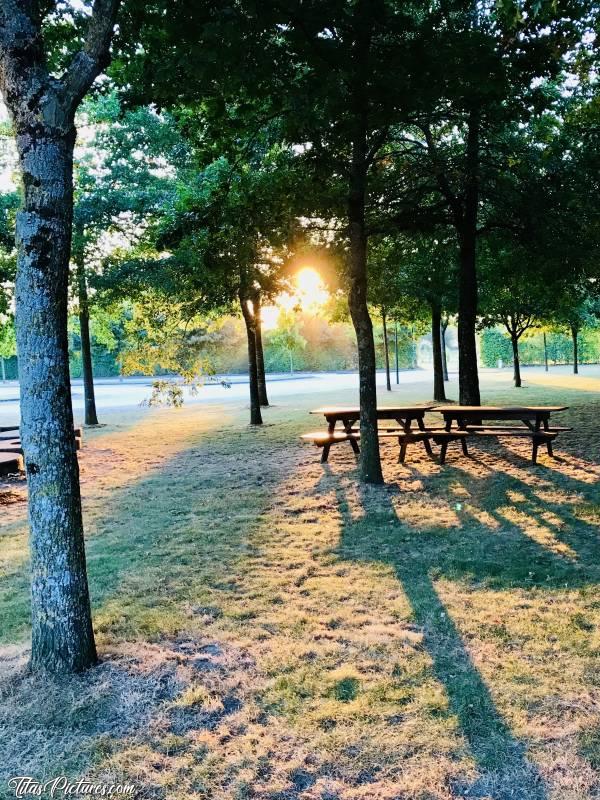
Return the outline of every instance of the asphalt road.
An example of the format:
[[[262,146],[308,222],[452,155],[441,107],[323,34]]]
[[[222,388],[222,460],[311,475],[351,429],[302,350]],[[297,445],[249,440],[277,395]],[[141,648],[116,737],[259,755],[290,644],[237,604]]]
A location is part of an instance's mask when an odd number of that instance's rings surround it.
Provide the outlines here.
[[[281,374],[269,375],[267,379],[269,396],[272,401],[296,395],[316,394],[348,389],[355,393],[358,387],[358,375],[354,373]],[[99,413],[105,410],[133,409],[148,400],[152,391],[152,378],[137,378],[115,379],[97,379],[96,384],[96,399]],[[229,385],[225,386],[217,382],[206,382],[195,395],[191,395],[188,389],[184,387],[185,404],[241,402],[248,399],[248,376],[222,376]],[[0,425],[18,424],[19,414],[19,387],[17,382],[0,383]],[[430,370],[417,369],[400,372],[400,385],[407,386],[421,384],[432,385],[432,374]],[[83,408],[83,387],[81,381],[72,381],[73,406],[76,418],[81,419]],[[495,370],[482,370],[488,380],[496,378],[505,381],[512,374],[510,369]],[[582,366],[581,376],[600,376],[600,365]],[[538,367],[523,368],[523,377],[526,381],[528,375],[543,375],[543,369]],[[569,374],[573,368],[566,366],[551,367],[551,373]],[[385,372],[378,372],[378,385],[385,386]],[[458,380],[456,374],[450,374],[451,382]],[[391,376],[395,386],[395,374]]]

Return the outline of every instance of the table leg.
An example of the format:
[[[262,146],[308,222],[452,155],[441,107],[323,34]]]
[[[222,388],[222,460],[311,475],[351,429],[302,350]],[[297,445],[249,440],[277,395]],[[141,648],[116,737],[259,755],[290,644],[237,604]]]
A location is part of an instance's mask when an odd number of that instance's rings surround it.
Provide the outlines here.
[[[423,441],[424,446],[427,453],[432,458],[433,453],[429,439],[425,438]],[[417,419],[418,426],[421,431],[425,430],[424,420],[422,416],[419,416]]]
[[[355,424],[356,424],[357,420],[353,419],[346,419],[344,423],[344,428],[346,432],[350,434]],[[354,453],[357,455],[361,452],[358,444],[356,440],[352,438],[349,440]]]
[[[404,463],[405,458],[406,454],[407,445],[406,442],[402,442],[400,446],[399,461],[399,463]]]
[[[448,445],[448,441],[446,440],[442,442],[440,450],[439,461],[440,465],[443,465],[445,462],[446,453]]]

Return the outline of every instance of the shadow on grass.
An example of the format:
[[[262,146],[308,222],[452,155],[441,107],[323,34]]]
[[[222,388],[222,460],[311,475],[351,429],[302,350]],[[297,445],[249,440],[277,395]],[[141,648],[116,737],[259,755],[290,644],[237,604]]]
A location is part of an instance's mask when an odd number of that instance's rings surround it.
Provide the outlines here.
[[[186,622],[184,605],[193,603],[200,608],[236,590],[235,567],[246,552],[246,543],[260,514],[268,504],[281,477],[280,464],[269,459],[273,449],[281,447],[290,440],[285,423],[279,431],[267,426],[261,430],[231,422],[219,430],[211,429],[187,444],[169,460],[112,495],[110,507],[91,524],[87,521],[86,554],[95,630],[119,638],[159,638],[176,633]],[[24,556],[0,577],[0,642],[13,642],[27,634],[29,627],[29,593],[28,560]]]
[[[479,791],[497,800],[508,798],[542,800],[547,796],[544,782],[532,763],[527,759],[524,744],[517,740],[495,706],[491,693],[471,658],[460,633],[436,590],[435,581],[438,577],[463,582],[476,588],[511,589],[555,589],[596,587],[600,581],[597,522],[586,520],[579,510],[597,500],[597,486],[541,467],[528,467],[517,454],[508,454],[507,473],[493,469],[479,479],[458,465],[447,464],[443,473],[428,478],[420,475],[426,494],[448,498],[457,487],[468,497],[484,498],[479,507],[456,503],[458,523],[455,527],[414,526],[403,521],[392,500],[399,487],[368,488],[360,494],[361,516],[353,515],[342,483],[326,468],[328,488],[334,487],[342,525],[339,555],[345,559],[391,564],[410,604],[415,622],[421,627],[436,677],[446,689],[449,705],[481,771],[481,780],[469,788],[469,796],[482,796]],[[502,511],[507,507],[516,507],[520,513],[543,528],[548,536],[567,545],[571,553],[556,552],[528,535],[524,527],[505,518]],[[560,491],[576,493],[580,501],[571,506],[560,498]],[[487,513],[488,525],[476,516],[479,509]]]

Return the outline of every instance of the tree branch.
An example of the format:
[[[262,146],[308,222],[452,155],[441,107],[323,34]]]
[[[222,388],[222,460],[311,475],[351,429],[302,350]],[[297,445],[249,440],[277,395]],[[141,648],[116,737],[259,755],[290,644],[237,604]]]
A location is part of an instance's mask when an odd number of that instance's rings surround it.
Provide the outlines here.
[[[121,0],[95,0],[88,26],[83,48],[74,57],[69,67],[62,77],[61,81],[63,86],[65,99],[70,107],[71,111],[75,110],[95,79],[108,64],[110,60],[110,43],[118,10]]]

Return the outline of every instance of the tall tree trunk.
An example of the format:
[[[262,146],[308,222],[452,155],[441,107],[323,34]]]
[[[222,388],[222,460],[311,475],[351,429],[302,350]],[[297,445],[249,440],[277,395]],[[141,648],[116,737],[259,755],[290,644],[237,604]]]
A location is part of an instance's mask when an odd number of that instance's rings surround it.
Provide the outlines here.
[[[359,465],[360,478],[363,482],[375,484],[383,483],[379,446],[377,408],[376,377],[376,357],[372,324],[367,305],[367,236],[365,218],[368,166],[367,153],[368,89],[368,63],[373,21],[370,0],[358,0],[355,6],[355,36],[354,61],[355,71],[352,90],[352,108],[354,119],[352,138],[352,151],[347,203],[349,242],[349,308],[357,339],[359,376],[360,420],[361,443]]]
[[[2,381],[5,382],[6,380],[5,361],[4,357],[0,357],[0,361],[2,377]]]
[[[85,420],[86,425],[98,425],[95,396],[93,369],[89,323],[89,306],[87,286],[83,257],[77,259],[77,278],[80,332],[82,356],[82,368],[84,392]]]
[[[443,371],[442,343],[441,338],[441,310],[440,306],[434,303],[431,305],[432,345],[434,380],[434,400],[440,402],[446,402]]]
[[[443,379],[446,383],[449,380],[447,362],[446,339],[446,332],[448,325],[448,319],[442,319],[441,328],[441,347],[442,363]]]
[[[366,185],[366,166],[365,157],[366,143],[364,135],[354,142],[351,187],[348,203],[350,249],[350,280],[349,307],[357,339],[359,371],[361,449],[359,463],[360,477],[362,481],[375,484],[383,483],[380,457],[377,419],[376,360],[372,324],[367,305],[367,243],[364,213]]]
[[[86,568],[78,466],[73,427],[68,354],[67,325],[68,276],[72,228],[74,121],[75,111],[94,80],[109,61],[109,48],[120,0],[94,0],[81,47],[60,79],[50,74],[44,49],[43,25],[53,6],[18,0],[0,3],[0,88],[13,120],[23,184],[23,203],[16,220],[17,272],[15,291],[21,403],[21,435],[28,483],[31,560],[32,668],[60,672],[80,671],[96,661]]]
[[[573,373],[577,375],[579,371],[578,346],[578,332],[579,328],[576,326],[571,326],[571,332],[573,347]]]
[[[395,366],[396,380],[396,384],[399,385],[399,362],[398,339],[398,323],[396,319],[395,324]]]
[[[20,368],[21,432],[29,493],[29,510],[32,586],[32,666],[55,672],[69,672],[82,670],[94,663],[96,659],[87,580],[78,468],[73,429],[67,334],[67,295],[72,216],[72,162],[75,131],[72,123],[63,132],[39,126],[17,132],[17,141],[24,186],[23,206],[17,218],[18,263],[16,285],[17,342]]]
[[[520,368],[519,347],[519,342],[517,334],[513,331],[509,331],[511,339],[513,355],[513,378],[515,387],[519,389],[522,385]]]
[[[262,326],[261,303],[260,297],[257,293],[253,300],[254,316],[256,351],[257,372],[259,399],[261,407],[269,407],[267,391],[262,334]]]
[[[544,355],[544,359],[545,371],[547,372],[549,371],[548,360],[547,343],[546,336],[546,332],[543,332],[543,341]]]
[[[385,310],[382,308],[382,323],[383,327],[384,349],[385,358],[386,380],[386,386],[388,391],[392,392],[390,370],[389,348],[387,328],[387,320]]]
[[[249,299],[240,294],[240,302],[247,333],[248,353],[249,377],[250,407],[250,424],[255,425],[262,425],[262,420],[258,384],[257,357],[255,327],[253,314],[249,306]]]
[[[464,216],[459,228],[458,335],[459,359],[459,393],[460,403],[464,405],[480,405],[480,395],[477,360],[476,337],[476,325],[478,305],[478,289],[476,259],[476,249],[479,191],[479,113],[473,110],[469,117],[466,157],[466,178]]]

